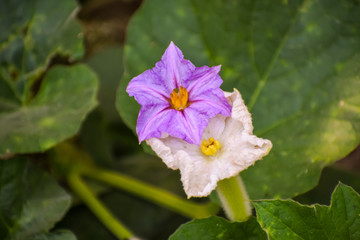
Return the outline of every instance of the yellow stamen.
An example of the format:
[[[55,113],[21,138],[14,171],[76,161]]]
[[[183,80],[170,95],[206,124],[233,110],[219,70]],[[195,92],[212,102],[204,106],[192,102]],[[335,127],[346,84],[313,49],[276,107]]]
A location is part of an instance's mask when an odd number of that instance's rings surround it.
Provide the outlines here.
[[[170,94],[172,107],[177,110],[182,110],[186,108],[188,104],[188,94],[187,89],[181,86],[180,85],[180,89],[174,89],[172,93]]]
[[[212,155],[216,154],[217,150],[220,149],[220,145],[219,141],[215,140],[215,139],[211,137],[210,136],[209,141],[205,140],[204,139],[201,145],[201,149],[204,154],[208,156],[212,156]]]

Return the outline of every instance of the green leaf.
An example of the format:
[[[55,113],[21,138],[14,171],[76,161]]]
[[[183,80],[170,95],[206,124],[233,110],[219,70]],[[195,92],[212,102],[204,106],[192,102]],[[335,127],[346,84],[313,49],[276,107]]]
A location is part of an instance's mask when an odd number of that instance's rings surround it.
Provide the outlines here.
[[[32,1],[20,0],[12,0],[8,1],[1,1],[0,6],[0,27],[2,30],[0,34],[0,81],[5,81],[9,84],[14,86],[19,97],[22,97],[24,89],[28,88],[26,81],[42,73],[45,69],[49,62],[51,57],[57,54],[69,56],[69,60],[73,61],[80,58],[83,52],[82,40],[78,37],[82,29],[79,23],[75,21],[77,4],[74,0],[55,1],[37,0]]]
[[[185,239],[189,240],[208,239],[221,239],[225,240],[232,239],[241,239],[256,240],[267,239],[266,234],[261,228],[257,222],[255,218],[251,218],[246,222],[238,223],[240,222],[230,222],[220,217],[215,216],[205,219],[196,219],[189,222],[180,226],[178,230],[168,239],[173,240],[181,240]]]
[[[87,114],[96,104],[97,77],[89,68],[84,65],[76,65],[74,66],[58,66],[54,67],[47,73],[35,98],[28,105],[19,107],[13,111],[0,113],[0,126],[2,126],[0,133],[0,154],[37,152],[46,150],[76,133]]]
[[[134,131],[140,106],[124,92],[130,79],[155,65],[171,41],[175,42],[183,51],[185,58],[189,59],[197,66],[222,64],[222,69],[220,73],[224,81],[222,88],[230,92],[234,87],[240,90],[252,115],[256,135],[272,140],[274,147],[268,156],[254,166],[243,172],[242,176],[251,198],[292,197],[308,190],[316,185],[322,168],[351,152],[360,143],[360,64],[360,5],[355,1],[350,0],[340,1],[301,0],[291,1],[223,1],[187,0],[173,1],[147,0],[129,24],[124,56],[125,73],[118,91],[117,108],[125,123]]]
[[[301,205],[293,201],[272,200],[255,202],[255,206],[258,220],[262,227],[269,235],[271,239],[335,239],[360,239],[360,196],[352,188],[340,183],[336,188],[332,196],[330,207],[316,204],[312,206]]]
[[[24,157],[18,157],[13,159],[0,161],[0,234],[0,239],[29,239],[38,235],[46,234],[48,230],[52,228],[57,221],[63,217],[70,205],[70,196],[61,188],[57,184],[53,179],[36,168]],[[51,237],[43,238],[34,238],[37,239],[62,239],[60,238],[55,238],[56,234]],[[66,236],[71,236],[67,232]]]

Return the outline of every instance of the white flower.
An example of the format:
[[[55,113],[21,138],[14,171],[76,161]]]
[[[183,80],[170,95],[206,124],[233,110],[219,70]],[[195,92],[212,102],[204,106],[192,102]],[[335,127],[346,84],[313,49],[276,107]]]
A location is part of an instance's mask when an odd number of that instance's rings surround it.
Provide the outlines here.
[[[246,107],[239,92],[235,88],[233,93],[224,92],[227,100],[232,107],[232,112],[231,117],[226,117],[222,115],[218,115],[211,119],[202,136],[202,142],[201,146],[190,144],[180,139],[163,134],[162,138],[151,138],[146,141],[168,167],[175,170],[180,169],[182,183],[185,191],[188,197],[203,197],[209,195],[216,187],[218,181],[238,175],[243,170],[254,164],[258,160],[267,154],[273,146],[269,140],[259,138],[252,134],[253,129],[251,116]]]

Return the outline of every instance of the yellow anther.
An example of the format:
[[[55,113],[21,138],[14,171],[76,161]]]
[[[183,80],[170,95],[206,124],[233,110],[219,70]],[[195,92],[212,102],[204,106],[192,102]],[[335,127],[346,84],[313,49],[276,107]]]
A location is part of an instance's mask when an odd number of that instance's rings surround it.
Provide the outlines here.
[[[220,145],[219,141],[215,140],[215,139],[211,137],[210,136],[209,141],[205,140],[204,139],[201,145],[201,149],[204,154],[208,156],[212,156],[212,155],[216,154],[217,150],[220,149]]]
[[[180,89],[174,89],[172,93],[170,94],[171,102],[172,107],[177,110],[182,110],[186,108],[188,104],[188,94],[187,89],[181,86],[180,85]]]

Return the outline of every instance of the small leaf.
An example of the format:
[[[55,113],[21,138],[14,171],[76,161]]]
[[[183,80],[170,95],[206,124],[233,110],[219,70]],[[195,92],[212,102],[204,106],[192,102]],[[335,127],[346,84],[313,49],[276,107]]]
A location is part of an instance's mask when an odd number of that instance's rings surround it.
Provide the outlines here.
[[[271,239],[331,239],[335,240],[342,239],[360,239],[360,196],[352,188],[340,183],[336,188],[332,196],[330,207],[316,204],[312,206],[306,206],[290,200],[286,201],[280,200],[259,201],[254,203],[256,210],[258,220],[262,227],[269,235]]]
[[[31,103],[25,106],[20,106],[14,110],[0,113],[0,126],[2,126],[0,133],[0,154],[21,153],[38,152],[47,150],[61,141],[75,134],[78,130],[87,113],[95,107],[96,103],[97,77],[89,68],[84,65],[76,65],[71,67],[61,66],[53,67],[46,75],[44,80],[38,93]]]
[[[181,240],[185,239],[189,240],[208,239],[221,239],[225,240],[234,239],[249,239],[258,240],[267,239],[266,234],[260,227],[255,218],[251,218],[246,222],[239,223],[237,222],[230,222],[220,217],[215,216],[205,219],[196,219],[182,225],[169,239],[172,240]]]
[[[44,234],[53,227],[55,223],[63,217],[70,205],[70,196],[61,188],[57,184],[53,179],[36,168],[24,157],[18,157],[13,159],[0,161],[0,217],[2,220],[0,223],[0,239],[10,239],[14,240],[29,239],[39,234]],[[59,239],[61,238],[38,238],[41,239]],[[65,235],[70,237],[70,234]]]

